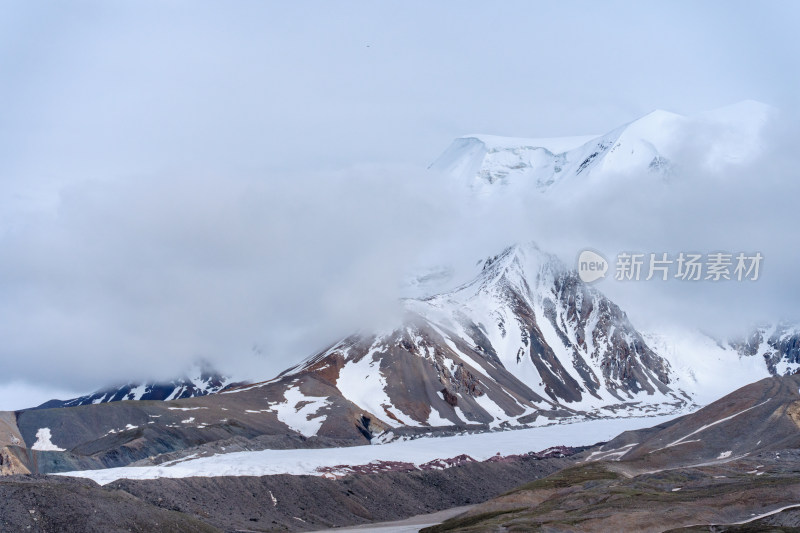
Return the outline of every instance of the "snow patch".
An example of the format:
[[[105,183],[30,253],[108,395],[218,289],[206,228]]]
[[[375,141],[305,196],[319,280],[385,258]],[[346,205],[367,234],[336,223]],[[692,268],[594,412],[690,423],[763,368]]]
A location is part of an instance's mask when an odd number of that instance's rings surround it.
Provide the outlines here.
[[[45,427],[37,430],[36,436],[37,440],[32,446],[31,449],[39,451],[65,451],[65,449],[57,446],[50,441],[52,437],[50,428]]]
[[[671,416],[597,420],[509,431],[469,434],[447,437],[432,437],[396,441],[386,444],[336,448],[269,450],[236,452],[194,459],[168,466],[161,465],[137,467],[126,467],[68,472],[56,475],[63,475],[90,478],[101,484],[106,484],[118,479],[139,479],[228,476],[258,476],[280,474],[307,475],[324,475],[323,469],[343,465],[366,465],[374,461],[394,461],[411,463],[418,466],[434,460],[465,454],[478,461],[484,461],[499,454],[503,456],[543,450],[557,445],[572,446],[590,445],[600,440],[609,440],[624,431],[646,428],[670,420]]]
[[[442,417],[439,412],[435,407],[431,406],[431,411],[427,421],[427,425],[432,426],[451,426],[455,424],[451,421]]]
[[[611,458],[618,460],[629,452],[632,448],[639,443],[631,443],[616,449],[605,451],[596,451],[591,453],[584,461],[585,462],[596,460],[603,460]]]
[[[742,414],[767,403],[771,399],[768,399],[756,405],[755,405],[729,416],[703,426],[683,437],[665,446],[667,448],[685,443],[686,439],[716,425],[730,420]]]
[[[380,363],[373,360],[373,356],[381,347],[377,338],[370,350],[361,360],[347,362],[340,371],[336,386],[345,398],[372,414],[391,427],[395,427],[398,423],[409,426],[420,426],[420,423],[403,413],[399,407],[395,407],[386,392],[387,382],[380,370]]]
[[[279,420],[293,430],[307,437],[316,436],[327,417],[321,410],[329,405],[328,397],[305,396],[297,387],[290,387],[284,392],[285,402],[270,404],[271,409],[275,410]]]

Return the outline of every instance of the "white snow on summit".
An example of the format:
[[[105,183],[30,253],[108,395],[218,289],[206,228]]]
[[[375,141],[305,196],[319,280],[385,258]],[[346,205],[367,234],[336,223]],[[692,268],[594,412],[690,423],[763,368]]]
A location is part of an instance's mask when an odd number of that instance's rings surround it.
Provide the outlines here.
[[[459,138],[432,164],[430,168],[461,180],[477,194],[490,194],[500,187],[521,190],[533,188],[543,191],[562,187],[580,177],[583,183],[588,175],[637,174],[661,176],[669,174],[683,150],[701,148],[704,154],[702,164],[707,170],[723,170],[726,165],[742,163],[757,155],[761,150],[760,135],[774,109],[756,101],[747,101],[690,117],[658,109],[638,119],[614,129],[604,135],[545,139],[508,138],[488,135],[471,135]]]

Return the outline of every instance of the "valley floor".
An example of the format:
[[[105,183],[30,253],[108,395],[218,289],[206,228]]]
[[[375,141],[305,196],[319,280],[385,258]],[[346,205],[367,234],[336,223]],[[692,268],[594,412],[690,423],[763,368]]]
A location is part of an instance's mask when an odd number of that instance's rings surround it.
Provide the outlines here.
[[[383,462],[418,466],[435,461],[466,455],[477,461],[484,461],[497,456],[517,455],[540,451],[557,446],[587,446],[608,440],[625,431],[649,427],[674,418],[675,414],[661,416],[598,420],[498,432],[482,433],[445,437],[430,437],[373,445],[337,448],[270,450],[239,452],[202,457],[187,456],[184,460],[149,466],[133,466],[95,470],[67,472],[61,475],[89,478],[102,485],[120,479],[142,479],[229,476],[259,476],[280,474],[341,476],[353,472],[366,471],[354,467]]]
[[[366,531],[374,533],[416,533],[422,528],[432,526],[438,524],[443,521],[468,511],[473,506],[462,506],[432,513],[414,516],[404,520],[369,524],[353,527],[337,528],[321,530],[314,533],[360,533]]]
[[[136,526],[144,517],[169,518],[173,525],[164,531],[272,531],[310,531],[366,525],[370,531],[374,525],[417,517],[416,530],[442,518],[423,518],[418,516],[476,504],[503,493],[522,483],[548,475],[575,463],[572,456],[540,459],[528,456],[498,461],[465,464],[443,470],[412,471],[349,475],[340,479],[329,479],[319,476],[274,475],[262,476],[193,477],[176,479],[120,480],[101,486],[90,480],[60,476],[11,476],[0,479],[0,515],[4,520],[2,531],[24,531],[28,525],[38,526],[38,532],[93,531],[112,533],[127,531],[159,531]],[[26,483],[26,494],[29,500],[23,506],[5,497],[7,490],[22,482]],[[103,516],[95,516],[96,502],[119,500],[127,503],[127,507],[107,507]],[[64,504],[70,508],[75,526],[72,530],[63,528]],[[395,529],[413,524],[384,524]],[[82,487],[79,492],[70,487]]]

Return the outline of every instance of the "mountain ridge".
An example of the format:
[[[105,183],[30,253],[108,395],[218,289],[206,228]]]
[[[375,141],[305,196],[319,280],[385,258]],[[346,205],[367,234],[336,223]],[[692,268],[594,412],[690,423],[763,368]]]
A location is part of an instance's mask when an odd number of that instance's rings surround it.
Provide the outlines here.
[[[105,387],[86,395],[66,400],[52,399],[34,408],[37,409],[61,408],[121,401],[145,401],[154,400],[165,401],[202,396],[209,394],[214,394],[229,388],[243,385],[243,382],[232,382],[230,378],[221,374],[206,363],[199,363],[192,366],[190,370],[182,377],[167,381],[155,381],[131,382],[114,386]]]
[[[672,172],[678,156],[690,137],[707,144],[702,166],[710,169],[723,168],[726,164],[745,162],[761,150],[759,134],[770,117],[775,115],[774,107],[751,99],[693,116],[685,116],[665,110],[655,110],[600,135],[556,138],[517,138],[478,134],[458,137],[428,168],[465,181],[467,186],[479,195],[491,194],[500,186],[518,191],[530,189],[546,192],[562,188],[579,177],[597,174],[604,175],[637,172],[645,176],[667,176]]]

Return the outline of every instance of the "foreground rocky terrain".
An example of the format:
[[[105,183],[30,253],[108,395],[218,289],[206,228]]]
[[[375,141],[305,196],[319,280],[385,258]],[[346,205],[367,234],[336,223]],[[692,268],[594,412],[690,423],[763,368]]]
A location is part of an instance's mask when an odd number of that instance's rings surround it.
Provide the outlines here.
[[[541,458],[529,456],[480,463],[470,462],[446,469],[400,470],[375,474],[353,474],[337,480],[319,476],[206,477],[147,480],[121,480],[101,487],[93,481],[59,476],[9,476],[0,478],[0,525],[3,531],[36,531],[44,533],[70,531],[105,532],[130,531],[198,532],[215,531],[303,531],[397,519],[480,502],[505,491],[518,484],[550,474],[574,462],[574,457]]]
[[[753,531],[796,526],[796,513],[790,511],[800,503],[800,416],[800,376],[766,379],[741,389],[695,413],[647,430],[628,432],[588,453],[581,462],[546,478],[523,485],[440,525],[424,530],[430,533],[449,531],[662,531],[669,530],[712,531]]]
[[[475,505],[467,512],[425,531],[588,531],[790,531],[797,525],[800,495],[800,375],[768,378],[744,387],[694,413],[639,430],[625,432],[607,442],[585,449],[558,448],[545,453],[503,457],[477,463],[465,457],[418,466],[400,463],[331,470],[314,476],[296,475],[190,477],[139,480],[122,479],[100,486],[91,481],[59,476],[8,476],[0,479],[0,514],[7,530],[62,531],[68,518],[89,531],[302,531],[393,520],[465,505]]]
[[[78,531],[90,533],[111,533],[137,531],[172,533],[211,533],[219,530],[194,517],[152,505],[124,491],[103,489],[93,482],[81,479],[40,476],[18,476],[0,477],[0,529],[11,532],[26,531],[46,533],[55,532]]]
[[[725,464],[680,468],[628,477],[613,466],[603,462],[569,468],[554,475],[520,487],[456,519],[426,531],[645,531],[659,532],[684,527],[706,527],[743,522],[784,507],[794,505],[800,500],[800,482],[797,477],[800,459],[795,452],[784,451],[779,461],[774,454],[762,454]]]

